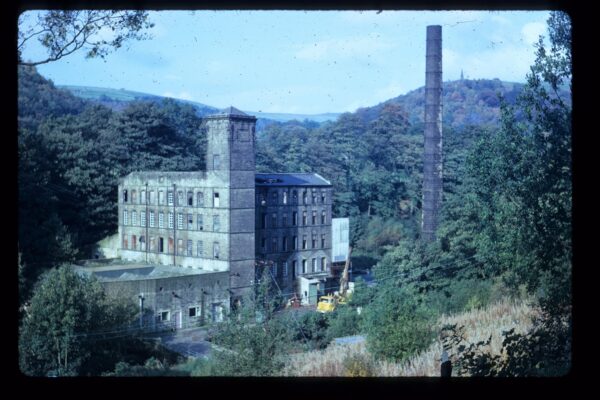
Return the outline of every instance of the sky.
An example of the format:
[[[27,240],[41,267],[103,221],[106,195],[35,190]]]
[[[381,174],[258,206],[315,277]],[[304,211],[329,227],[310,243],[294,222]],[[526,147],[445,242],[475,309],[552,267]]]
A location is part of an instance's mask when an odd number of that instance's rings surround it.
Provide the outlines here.
[[[38,72],[58,85],[77,85],[123,89],[194,101],[220,108],[231,106],[247,111],[311,114],[330,112],[352,112],[361,107],[368,107],[424,86],[426,25],[442,25],[443,81],[459,80],[462,71],[467,79],[497,79],[522,83],[535,57],[533,45],[541,34],[546,36],[548,12],[542,11],[338,11],[150,11],[149,18],[155,25],[149,32],[153,39],[129,42],[103,59],[85,59],[82,50],[57,61],[37,67]],[[44,57],[42,46],[33,41],[24,49],[23,58],[35,60]],[[20,27],[35,23],[37,11],[28,11],[20,17]]]

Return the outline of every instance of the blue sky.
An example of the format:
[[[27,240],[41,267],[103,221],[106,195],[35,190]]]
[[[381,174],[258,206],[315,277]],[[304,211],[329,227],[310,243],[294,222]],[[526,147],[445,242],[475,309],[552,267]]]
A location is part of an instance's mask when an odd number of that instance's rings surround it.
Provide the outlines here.
[[[374,105],[425,85],[425,34],[427,25],[442,24],[444,81],[459,79],[462,69],[466,79],[495,78],[522,83],[535,56],[533,44],[541,34],[546,35],[548,11],[489,12],[485,11],[384,11],[378,14],[374,11],[150,11],[153,40],[135,41],[108,55],[106,59],[85,59],[82,51],[55,62],[38,66],[38,71],[58,85],[77,85],[119,88],[195,101],[221,108],[232,105],[246,111],[301,113],[343,112]],[[36,59],[41,57],[41,47],[33,42],[24,50],[24,58]],[[22,15],[22,24],[35,22],[34,10]]]

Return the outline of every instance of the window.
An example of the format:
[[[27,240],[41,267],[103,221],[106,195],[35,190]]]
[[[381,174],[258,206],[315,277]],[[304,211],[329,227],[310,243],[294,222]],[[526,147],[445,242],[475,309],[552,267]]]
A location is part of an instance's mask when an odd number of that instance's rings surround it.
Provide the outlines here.
[[[293,204],[297,204],[297,192],[298,191],[294,190],[292,192],[292,200]]]
[[[123,195],[122,199],[123,203],[127,203],[128,201],[128,192],[125,188],[125,190],[123,190]]]
[[[157,318],[159,322],[163,322],[170,321],[170,311],[162,311],[158,314]]]
[[[284,205],[287,204],[287,191],[284,191],[283,194],[283,203]]]
[[[288,250],[287,236],[284,236],[282,239],[282,251],[284,251],[284,252]]]
[[[295,226],[297,225],[297,213],[295,210],[292,214],[292,225]]]
[[[297,236],[293,236],[293,241],[292,245],[293,245],[292,249],[295,250],[298,248],[298,240]]]
[[[193,192],[189,191],[187,193],[187,205],[189,206],[193,206]]]
[[[220,206],[220,202],[219,193],[217,192],[215,192],[213,198],[213,207],[218,207]]]
[[[220,156],[218,155],[213,155],[213,170],[219,170],[220,168]]]
[[[273,191],[272,194],[272,204],[277,205],[278,203],[278,193],[275,191]]]
[[[153,210],[150,210],[149,213],[149,219],[150,227],[155,227],[155,214]]]
[[[272,223],[271,221],[271,227],[273,228],[277,227],[277,214],[275,213],[273,213],[271,219]]]
[[[305,211],[303,211],[302,220],[302,225],[306,225],[307,223],[307,212]]]
[[[303,204],[308,204],[308,199],[306,190],[305,192],[304,190],[302,194],[303,198]]]
[[[286,277],[288,276],[288,263],[289,262],[285,261],[283,263],[283,276]]]
[[[293,260],[292,265],[292,273],[293,277],[295,276],[297,269],[297,261],[295,260]]]
[[[158,244],[158,251],[160,252],[164,252],[164,239],[163,237],[159,237]]]
[[[187,254],[188,256],[192,256],[193,254],[193,244],[192,240],[187,240]]]
[[[326,211],[323,210],[321,214],[321,224],[325,224],[326,222]]]
[[[288,223],[288,214],[286,213],[285,212],[282,216],[282,227],[287,227]]]
[[[307,239],[306,235],[303,235],[302,244],[302,249],[306,249],[307,247]]]
[[[123,236],[122,243],[122,248],[124,249],[128,249],[128,236],[124,234]]]
[[[188,230],[193,230],[193,214],[188,214],[187,218],[187,222]]]
[[[325,271],[326,269],[326,257],[322,257],[321,260],[321,271]]]
[[[278,269],[277,261],[276,263],[275,261],[271,267],[271,273],[273,277],[277,277]]]
[[[131,247],[133,250],[137,250],[137,244],[136,235],[132,235]]]
[[[312,225],[316,225],[317,212],[316,211],[312,211]]]
[[[168,228],[171,228],[171,230],[174,226],[174,214],[171,212],[169,212],[168,215]],[[160,224],[160,221],[159,222]]]
[[[312,204],[316,204],[317,202],[316,192],[312,192]]]
[[[200,316],[201,308],[197,306],[192,306],[194,307],[189,307],[188,316],[191,318],[198,317]]]
[[[147,200],[146,190],[142,190],[140,193],[140,203],[142,204],[146,204]]]
[[[197,229],[200,231],[204,230],[203,229],[203,216],[202,214],[198,214],[197,217]]]
[[[307,261],[308,260],[304,259],[302,261],[302,272],[304,275],[307,271]]]
[[[317,260],[316,258],[312,258],[312,272],[316,272],[317,270]]]
[[[123,225],[128,225],[129,221],[128,220],[128,212],[129,211],[125,210],[123,212]]]
[[[140,226],[145,227],[146,225],[146,212],[140,212]]]
[[[137,226],[137,213],[134,209],[131,213],[131,222],[133,226]]]
[[[159,212],[158,217],[158,227],[160,228],[164,228],[164,214],[163,212]],[[172,214],[173,213],[169,213],[169,221],[171,220]],[[172,226],[173,225],[169,224],[169,228],[172,228]]]
[[[220,231],[220,216],[218,215],[213,215],[213,231],[216,232]]]
[[[184,253],[184,243],[183,239],[178,239],[177,244],[177,254],[179,255],[183,255]]]
[[[279,240],[275,237],[272,238],[271,246],[271,250],[274,254],[275,253],[278,251],[277,245],[278,241]]]
[[[164,191],[159,191],[158,194],[158,200],[160,205],[164,205],[165,203],[164,195]]]
[[[173,205],[174,198],[172,197],[174,196],[173,191],[168,191],[167,194],[167,204],[169,205]]]
[[[265,213],[261,213],[261,228],[264,229],[266,228],[267,214]]]
[[[139,241],[140,245],[140,249],[141,251],[145,251],[146,249],[146,245],[145,238],[144,236],[140,236]]]
[[[213,256],[215,259],[219,259],[220,253],[220,247],[218,242],[214,242],[213,245]]]
[[[203,207],[204,205],[204,197],[203,192],[198,192],[197,195],[197,207]]]
[[[149,250],[153,252],[156,250],[156,244],[155,239],[154,237],[150,237],[149,243],[150,245]]]
[[[149,191],[149,198],[148,200],[149,204],[154,204],[155,200],[154,195],[154,191]]]
[[[321,203],[325,204],[326,200],[326,196],[325,192],[322,192],[321,195]]]
[[[178,213],[177,218],[177,229],[181,230],[182,228],[183,230],[183,215],[182,213]]]
[[[168,240],[168,253],[173,254],[174,254],[175,249],[174,248],[174,238],[169,237]]]
[[[314,234],[312,236],[312,247],[313,249],[317,247],[317,236],[318,235]]]
[[[136,190],[132,190],[131,193],[131,202],[132,204],[136,204],[137,202],[137,194]]]
[[[326,247],[325,244],[326,244],[325,239],[325,234],[321,234],[321,248],[325,248]]]
[[[262,237],[264,238],[261,238],[261,247],[263,252],[266,252],[266,238]]]
[[[203,257],[203,241],[198,241],[197,244],[197,256],[201,257],[202,255]]]

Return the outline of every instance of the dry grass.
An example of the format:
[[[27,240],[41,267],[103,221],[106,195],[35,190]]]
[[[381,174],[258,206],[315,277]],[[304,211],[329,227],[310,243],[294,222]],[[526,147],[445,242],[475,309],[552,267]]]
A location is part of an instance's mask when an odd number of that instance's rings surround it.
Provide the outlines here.
[[[530,301],[524,301],[516,302],[508,300],[503,300],[485,308],[448,316],[443,316],[438,320],[436,328],[438,329],[447,324],[455,324],[465,326],[465,343],[472,343],[487,339],[492,335],[490,346],[491,354],[500,354],[502,339],[502,332],[514,328],[517,333],[524,333],[532,329],[532,318],[536,312]],[[363,343],[345,345],[333,344],[320,351],[314,351],[292,355],[288,364],[282,374],[286,376],[345,376],[344,359],[349,355],[359,354],[365,357],[371,357]],[[374,375],[383,377],[414,376],[439,376],[440,361],[442,350],[442,345],[439,337],[429,348],[424,351],[400,364],[381,361],[373,361],[373,367]]]

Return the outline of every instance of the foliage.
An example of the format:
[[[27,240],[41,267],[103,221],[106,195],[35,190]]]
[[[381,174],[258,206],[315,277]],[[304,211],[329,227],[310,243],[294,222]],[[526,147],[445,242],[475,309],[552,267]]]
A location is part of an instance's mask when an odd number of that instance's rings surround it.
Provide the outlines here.
[[[190,375],[186,371],[182,371],[172,368],[170,368],[168,364],[162,362],[155,357],[151,357],[142,365],[131,365],[126,362],[118,362],[115,366],[114,372],[102,374],[105,376],[132,377],[138,377],[142,376],[146,377],[169,376],[186,376]]]
[[[58,89],[35,72],[34,68],[20,66],[19,71],[19,133],[18,137],[19,177],[19,243],[23,263],[28,266],[24,274],[25,280],[24,299],[39,273],[62,262],[69,262],[78,257],[87,258],[97,241],[115,232],[117,227],[117,187],[119,178],[135,170],[171,170],[190,171],[204,169],[205,136],[201,123],[192,106],[178,103],[170,99],[157,103],[132,102],[121,112],[114,112],[104,107],[79,101],[73,102],[73,97]]]
[[[273,296],[269,296],[271,281],[268,277],[268,268],[264,268],[263,278],[255,296],[247,297],[240,308],[232,311],[222,323],[218,324],[212,339],[213,343],[218,346],[212,353],[212,359],[209,363],[200,365],[198,370],[192,372],[196,375],[206,374],[216,376],[268,376],[276,373],[284,366],[284,356],[289,342],[290,336],[288,325],[274,315],[275,305]]]
[[[451,354],[458,376],[495,376],[499,377],[550,376],[562,376],[569,372],[571,365],[572,322],[570,316],[555,316],[545,312],[536,322],[535,327],[532,331],[525,333],[516,333],[513,329],[503,332],[502,350],[500,354],[493,354],[487,349],[492,338],[467,345],[463,344],[464,328],[456,325],[443,327],[449,334],[445,337],[444,344],[448,349],[452,346],[457,348],[456,354]]]
[[[347,356],[343,361],[344,375],[350,377],[366,377],[373,376],[375,367],[373,359],[369,356],[364,354],[359,353],[355,353]]]
[[[433,315],[419,302],[417,294],[407,289],[403,289],[391,283],[378,285],[378,292],[373,301],[364,311],[364,329],[367,334],[367,345],[370,352],[376,357],[392,361],[401,361],[426,348],[433,339],[433,333],[431,328]]]
[[[134,302],[123,302],[106,297],[99,282],[77,275],[68,265],[50,271],[41,278],[35,289],[20,328],[19,343],[20,364],[21,371],[28,375],[43,376],[50,374],[62,375],[78,375],[98,373],[93,364],[86,362],[103,351],[106,344],[99,343],[91,333],[99,331],[109,331],[123,326],[132,320],[136,312],[136,308]]]
[[[361,327],[361,315],[357,313],[357,310],[353,307],[349,305],[338,305],[334,311],[329,316],[327,332],[327,342],[330,343],[335,338],[354,335],[360,333]]]
[[[98,57],[103,58],[110,52],[119,48],[129,40],[141,40],[149,38],[148,34],[142,31],[154,27],[153,23],[148,22],[148,11],[122,10],[50,10],[37,13],[37,20],[34,24],[25,20],[27,14],[21,14],[19,20],[18,47],[19,64],[33,66],[56,61],[81,49],[86,50],[86,58]],[[23,60],[22,53],[26,45],[35,38],[47,51],[47,57],[35,61]]]

